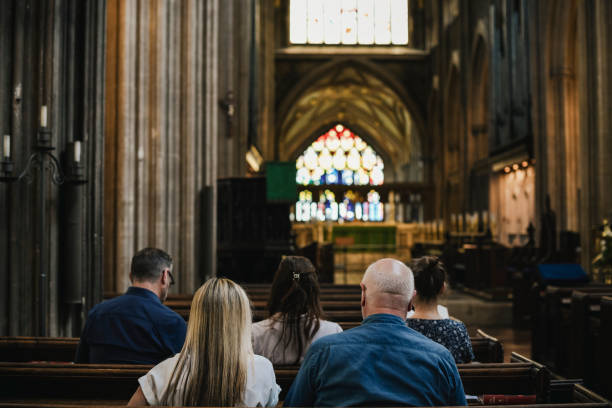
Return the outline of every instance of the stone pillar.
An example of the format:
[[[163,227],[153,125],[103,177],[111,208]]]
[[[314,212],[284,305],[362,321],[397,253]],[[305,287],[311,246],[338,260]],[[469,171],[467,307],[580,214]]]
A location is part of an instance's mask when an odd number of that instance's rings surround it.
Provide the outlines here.
[[[105,187],[108,197],[105,203],[105,272],[105,291],[122,292],[129,286],[129,268],[132,257],[137,250],[150,246],[162,248],[173,256],[177,287],[173,290],[191,294],[201,281],[200,262],[205,257],[200,249],[201,242],[214,232],[202,231],[202,217],[208,214],[202,211],[202,191],[216,181],[216,173],[207,172],[206,165],[216,159],[216,140],[202,140],[201,135],[216,131],[217,117],[210,117],[207,108],[216,109],[217,103],[202,96],[210,82],[206,76],[210,64],[216,64],[216,45],[209,47],[210,30],[217,30],[218,19],[215,14],[210,23],[206,22],[211,13],[202,2],[195,0],[143,0],[133,1],[109,0],[108,5],[108,45],[106,138]]]

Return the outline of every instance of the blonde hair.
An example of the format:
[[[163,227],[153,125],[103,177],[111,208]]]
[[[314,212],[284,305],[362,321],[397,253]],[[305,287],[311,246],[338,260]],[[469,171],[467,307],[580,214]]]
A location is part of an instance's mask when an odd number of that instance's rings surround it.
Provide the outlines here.
[[[229,279],[212,278],[198,289],[193,298],[185,342],[161,400],[162,405],[207,406],[231,406],[242,405],[246,386],[247,371],[253,355],[251,340],[251,328],[252,316],[248,297],[241,287]]]

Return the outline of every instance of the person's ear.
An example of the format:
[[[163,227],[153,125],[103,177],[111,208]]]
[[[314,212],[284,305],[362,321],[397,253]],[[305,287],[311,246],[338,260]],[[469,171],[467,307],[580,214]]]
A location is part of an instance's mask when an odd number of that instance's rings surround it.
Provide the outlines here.
[[[366,302],[366,288],[364,284],[362,283],[360,283],[361,291],[362,289],[361,296],[361,306],[364,307]]]
[[[169,279],[168,272],[167,274],[168,269],[163,269],[162,272],[160,279],[160,284],[161,282],[162,286],[167,286],[167,283]]]
[[[447,288],[447,284],[446,281],[444,281],[442,286],[438,294],[438,296],[439,296],[445,293]]]

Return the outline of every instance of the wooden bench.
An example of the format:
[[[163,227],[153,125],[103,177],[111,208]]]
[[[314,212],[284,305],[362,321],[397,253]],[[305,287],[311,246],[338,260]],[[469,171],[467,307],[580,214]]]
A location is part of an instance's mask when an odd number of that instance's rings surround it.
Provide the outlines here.
[[[583,406],[588,406],[596,401],[600,401],[600,403],[605,403],[610,404],[610,401],[588,389],[582,385],[582,379],[567,379],[549,371],[549,376],[550,380],[549,384],[547,401],[554,404],[563,404],[572,401]],[[545,366],[515,352],[511,353],[511,363],[516,363],[531,364],[539,369],[545,369]]]
[[[359,300],[350,301],[340,300],[334,300],[330,301],[321,301],[321,306],[324,311],[347,310],[354,310],[361,311],[361,305]],[[165,305],[174,310],[187,309],[191,308],[191,301],[183,300],[166,300]],[[253,310],[262,311],[267,311],[267,301],[252,301],[251,303]]]
[[[347,300],[360,299],[361,293],[361,289],[359,285],[329,284],[325,284],[321,283],[320,288],[321,300]],[[271,288],[271,284],[245,284],[247,285],[242,285],[249,297],[253,300],[268,300]],[[167,301],[181,300],[190,302],[194,294],[168,294]],[[105,299],[113,298],[123,294],[124,293],[111,292],[107,292],[103,295]]]
[[[79,340],[78,338],[55,338],[33,337],[0,337],[0,361],[7,362],[27,362],[36,361],[69,362],[73,361],[75,355]],[[472,347],[475,355],[476,361],[483,363],[499,363],[503,362],[503,348],[501,344],[497,339],[490,336],[478,329],[478,335],[471,338]],[[360,323],[342,322],[343,329],[349,329],[351,325],[358,325]]]
[[[549,286],[541,295],[537,303],[537,309],[532,329],[532,354],[536,360],[541,361],[563,375],[569,375],[569,364],[567,356],[571,351],[569,336],[571,328],[571,307],[572,293],[576,290],[584,291],[590,293],[605,293],[611,289],[610,285],[582,285],[569,287]]]
[[[63,364],[51,363],[0,363],[0,381],[3,385],[0,391],[0,403],[36,403],[40,402],[71,403],[82,401],[93,403],[113,405],[126,403],[138,386],[137,379],[148,371],[152,366]],[[511,394],[536,395],[539,402],[545,402],[549,395],[550,378],[547,370],[530,363],[468,364],[457,365],[466,393],[471,395],[494,394]],[[277,383],[283,388],[282,399],[293,381],[297,373],[297,367],[283,367],[275,369]],[[588,402],[599,403],[606,401],[591,396]],[[575,401],[564,401],[570,403]]]
[[[602,356],[612,347],[612,343],[605,343],[602,336],[602,327],[601,312],[602,300],[605,295],[612,296],[612,289],[606,293],[596,292],[574,291],[572,295],[571,310],[570,352],[568,356],[569,362],[569,376],[575,378],[582,378],[587,386],[597,391],[606,391],[605,384],[601,383],[600,373],[611,369],[602,364]]]
[[[604,345],[599,359],[597,360],[599,363],[596,367],[597,376],[601,383],[601,391],[607,399],[612,399],[612,326],[612,296],[604,296],[601,300],[601,344]]]

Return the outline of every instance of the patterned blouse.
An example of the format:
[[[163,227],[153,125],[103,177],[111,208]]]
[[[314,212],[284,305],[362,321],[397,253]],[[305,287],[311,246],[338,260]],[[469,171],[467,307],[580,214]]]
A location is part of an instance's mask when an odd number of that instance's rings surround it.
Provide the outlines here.
[[[469,335],[465,326],[462,322],[457,321],[450,319],[440,319],[434,320],[409,318],[407,322],[408,327],[414,329],[432,340],[437,342],[447,348],[453,356],[457,364],[462,363],[467,363],[474,360],[474,356]]]

